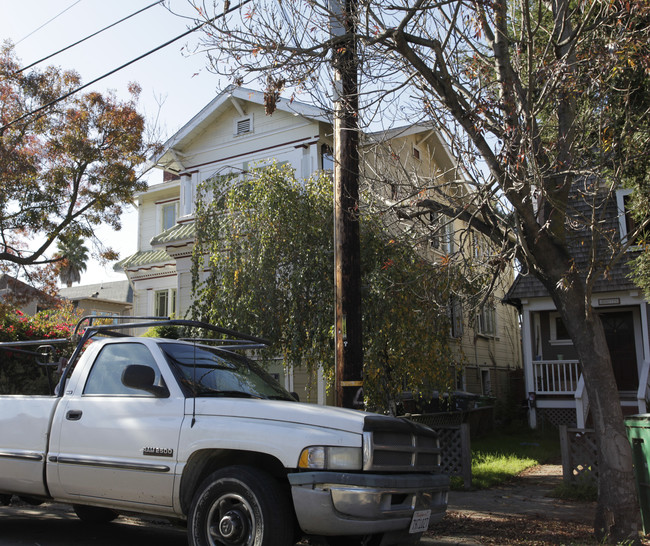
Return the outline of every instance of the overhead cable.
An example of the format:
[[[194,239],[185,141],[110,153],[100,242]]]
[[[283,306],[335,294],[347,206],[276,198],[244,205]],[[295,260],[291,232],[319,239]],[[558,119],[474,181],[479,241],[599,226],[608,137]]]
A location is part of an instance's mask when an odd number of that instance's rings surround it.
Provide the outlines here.
[[[15,45],[20,43],[44,27],[64,13],[73,7],[82,0],[78,0],[66,8],[34,30],[19,40]]]
[[[12,76],[20,73],[57,55],[64,52],[109,29],[150,8],[163,2],[165,0],[157,0],[157,1],[103,28],[55,52],[20,69],[13,73]]]
[[[15,119],[0,127],[0,134],[9,127],[23,120],[48,108],[107,77],[156,52],[203,27],[205,25],[213,22],[238,9],[251,2],[253,0],[243,0],[242,2],[218,15],[197,25],[151,50],[89,82],[76,88],[69,92]]]

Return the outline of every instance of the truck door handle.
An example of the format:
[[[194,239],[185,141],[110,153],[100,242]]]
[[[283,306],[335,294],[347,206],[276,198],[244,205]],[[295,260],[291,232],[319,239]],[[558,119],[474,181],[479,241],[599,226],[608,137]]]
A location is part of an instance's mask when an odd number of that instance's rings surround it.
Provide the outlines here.
[[[80,410],[69,410],[66,414],[66,419],[69,420],[73,421],[80,420],[80,419],[82,415],[82,411]]]

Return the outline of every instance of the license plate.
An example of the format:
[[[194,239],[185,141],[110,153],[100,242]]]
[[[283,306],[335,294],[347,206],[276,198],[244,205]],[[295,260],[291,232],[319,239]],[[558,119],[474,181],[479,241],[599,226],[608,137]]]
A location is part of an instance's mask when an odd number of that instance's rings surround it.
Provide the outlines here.
[[[409,533],[418,533],[426,531],[428,528],[431,512],[431,510],[422,510],[414,512],[409,531]]]

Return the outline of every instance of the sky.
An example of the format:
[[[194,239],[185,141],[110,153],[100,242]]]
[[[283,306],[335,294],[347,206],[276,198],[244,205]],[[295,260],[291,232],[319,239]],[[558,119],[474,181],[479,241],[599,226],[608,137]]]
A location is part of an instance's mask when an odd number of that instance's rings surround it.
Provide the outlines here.
[[[206,69],[206,59],[202,53],[193,53],[198,37],[194,33],[140,60],[126,68],[94,84],[90,89],[100,91],[115,90],[119,97],[126,99],[128,82],[136,82],[141,86],[140,111],[151,120],[158,117],[161,140],[169,138],[207,104],[227,84]],[[153,3],[156,0],[0,0],[0,41],[10,40],[22,65],[27,65],[59,50]],[[191,20],[171,13],[161,5],[156,5],[77,46],[40,64],[39,69],[50,64],[77,71],[85,84],[181,34],[194,24]],[[130,206],[122,218],[123,228],[119,233],[107,227],[97,228],[96,235],[120,252],[120,257],[124,258],[135,252],[137,244],[137,212]],[[81,285],[127,279],[124,275],[113,272],[113,262],[104,267],[92,259],[82,277]],[[186,16],[191,15],[192,9],[186,0],[167,0],[167,4],[176,12]],[[150,184],[161,181],[161,173],[157,169],[148,176]]]

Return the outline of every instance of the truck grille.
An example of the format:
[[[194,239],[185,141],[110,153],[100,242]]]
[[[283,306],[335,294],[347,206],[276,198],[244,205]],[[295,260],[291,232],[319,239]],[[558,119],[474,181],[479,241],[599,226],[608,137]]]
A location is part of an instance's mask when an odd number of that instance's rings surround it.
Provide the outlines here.
[[[364,471],[408,472],[427,472],[438,471],[440,467],[440,452],[439,441],[436,433],[426,426],[403,419],[377,415],[365,417],[364,428]]]

